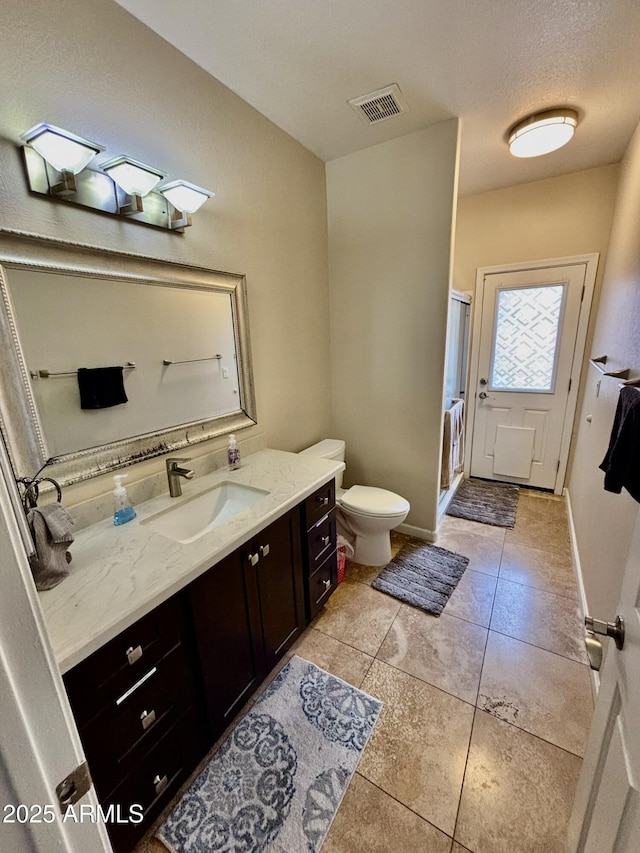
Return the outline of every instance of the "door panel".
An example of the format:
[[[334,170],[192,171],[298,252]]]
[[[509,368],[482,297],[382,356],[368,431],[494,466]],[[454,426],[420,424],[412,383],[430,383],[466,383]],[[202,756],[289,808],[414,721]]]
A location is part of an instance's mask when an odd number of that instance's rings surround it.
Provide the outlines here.
[[[259,684],[265,672],[260,640],[260,619],[256,600],[255,581],[250,568],[243,564],[238,552],[234,552],[192,583],[189,589],[199,652],[201,660],[211,724],[216,736],[221,731]]]
[[[640,608],[640,517],[639,513],[626,566],[617,613],[624,619],[625,635],[622,649],[617,649],[612,639],[601,638],[606,651],[593,722],[585,754],[569,828],[567,848],[568,853],[638,853],[640,837]],[[613,622],[615,614],[592,614],[597,618]]]
[[[502,480],[550,489],[555,488],[561,451],[586,271],[586,262],[561,266],[511,272],[485,274],[480,321],[478,372],[479,382],[476,391],[470,474],[476,477]],[[527,431],[533,429],[533,444]]]
[[[296,509],[272,524],[258,536],[258,550],[262,556],[256,568],[267,670],[271,669],[304,629],[304,609],[299,524],[299,513]]]

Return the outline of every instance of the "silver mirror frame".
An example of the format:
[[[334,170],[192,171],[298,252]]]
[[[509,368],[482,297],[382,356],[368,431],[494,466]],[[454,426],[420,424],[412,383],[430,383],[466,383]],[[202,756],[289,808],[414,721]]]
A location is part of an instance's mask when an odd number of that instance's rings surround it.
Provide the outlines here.
[[[42,237],[23,232],[0,229],[0,333],[3,337],[0,363],[0,426],[16,477],[33,477],[47,461],[47,449],[33,394],[10,296],[10,269],[21,268],[157,285],[212,290],[230,294],[238,353],[237,354],[241,408],[238,412],[183,424],[57,457],[46,465],[46,473],[64,486],[255,425],[257,421],[248,318],[246,280],[243,275],[215,271],[205,268]]]

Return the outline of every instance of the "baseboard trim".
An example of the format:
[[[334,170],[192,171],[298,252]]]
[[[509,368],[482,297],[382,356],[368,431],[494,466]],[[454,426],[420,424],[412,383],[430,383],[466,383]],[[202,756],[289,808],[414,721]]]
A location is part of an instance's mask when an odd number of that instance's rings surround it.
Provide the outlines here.
[[[435,532],[415,526],[407,524],[402,524],[393,529],[399,532],[431,543],[435,542],[437,537]]]
[[[566,504],[571,544],[572,561],[577,583],[583,616],[587,614],[589,610],[586,595],[576,533],[569,490],[566,486],[563,491]],[[600,682],[599,673],[590,669],[592,693],[595,701],[599,691]]]

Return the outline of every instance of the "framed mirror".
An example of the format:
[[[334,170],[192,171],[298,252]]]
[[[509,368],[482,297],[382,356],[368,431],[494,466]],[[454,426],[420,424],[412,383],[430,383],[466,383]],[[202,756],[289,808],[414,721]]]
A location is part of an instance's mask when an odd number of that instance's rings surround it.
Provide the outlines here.
[[[46,463],[45,474],[66,485],[256,424],[256,416],[248,322],[245,276],[0,230],[0,323],[2,338],[0,424],[16,477],[32,477]]]

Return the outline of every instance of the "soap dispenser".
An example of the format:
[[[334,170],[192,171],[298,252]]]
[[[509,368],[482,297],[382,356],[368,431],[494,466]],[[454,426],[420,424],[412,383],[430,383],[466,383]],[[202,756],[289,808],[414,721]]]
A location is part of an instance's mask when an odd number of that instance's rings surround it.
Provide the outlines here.
[[[113,476],[115,487],[113,494],[114,496],[114,525],[121,525],[130,521],[136,517],[136,513],[128,498],[126,488],[122,486],[122,480],[129,475],[126,474]]]
[[[233,434],[229,436],[228,451],[227,450],[228,461],[228,466],[229,470],[237,470],[240,466],[240,453],[235,436]]]

